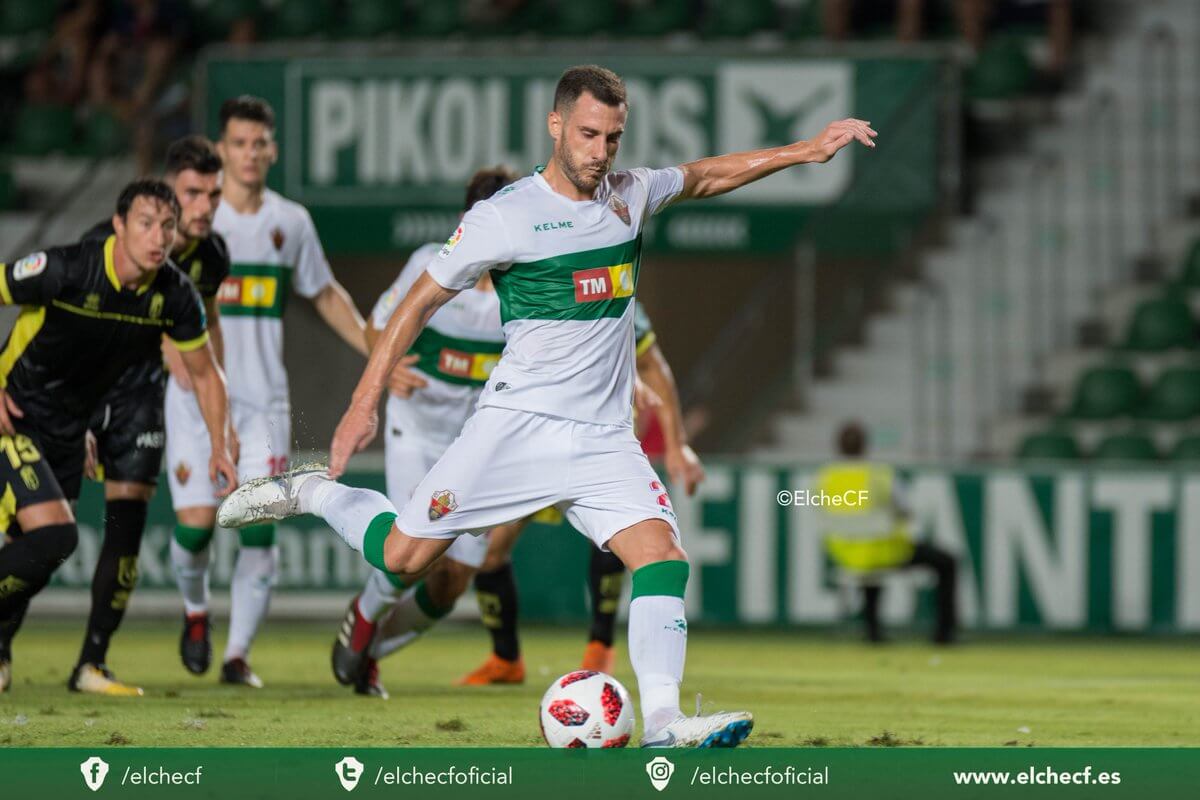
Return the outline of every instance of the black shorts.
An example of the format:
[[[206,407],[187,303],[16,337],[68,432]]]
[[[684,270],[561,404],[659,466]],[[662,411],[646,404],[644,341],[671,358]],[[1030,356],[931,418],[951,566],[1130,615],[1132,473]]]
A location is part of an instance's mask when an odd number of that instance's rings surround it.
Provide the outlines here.
[[[17,510],[48,501],[77,499],[81,483],[85,450],[83,428],[77,424],[57,429],[38,424],[31,424],[31,419],[14,420],[15,436],[0,435],[0,506],[0,531],[12,535],[20,534],[15,522]]]
[[[89,425],[90,430],[96,438],[102,479],[156,485],[162,466],[165,442],[164,406],[165,385],[160,381],[144,383],[139,389],[109,393],[95,411]]]

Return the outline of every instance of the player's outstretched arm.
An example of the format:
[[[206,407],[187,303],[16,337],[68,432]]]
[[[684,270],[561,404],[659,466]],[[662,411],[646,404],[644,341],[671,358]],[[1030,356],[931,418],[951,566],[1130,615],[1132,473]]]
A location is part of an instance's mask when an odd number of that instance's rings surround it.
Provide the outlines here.
[[[845,119],[831,123],[813,139],[779,147],[712,157],[686,163],[680,166],[684,176],[684,186],[676,200],[699,199],[721,195],[790,167],[803,164],[827,162],[840,150],[856,140],[873,149],[876,133],[867,122],[856,119]]]
[[[349,294],[335,279],[328,284],[311,300],[318,313],[333,330],[348,344],[362,355],[368,355],[368,349],[364,334],[365,323]]]
[[[350,457],[367,446],[374,437],[377,427],[377,410],[381,395],[390,374],[415,341],[419,333],[437,310],[459,293],[442,287],[425,272],[418,279],[392,315],[386,327],[374,345],[366,368],[354,392],[349,406],[335,432],[330,452],[329,474],[335,478],[343,474]]]
[[[189,374],[200,409],[210,436],[211,450],[209,473],[212,481],[224,484],[218,495],[224,496],[237,487],[236,452],[236,441],[229,424],[227,384],[223,371],[217,363],[210,342],[206,342],[203,346],[180,352],[183,362]]]

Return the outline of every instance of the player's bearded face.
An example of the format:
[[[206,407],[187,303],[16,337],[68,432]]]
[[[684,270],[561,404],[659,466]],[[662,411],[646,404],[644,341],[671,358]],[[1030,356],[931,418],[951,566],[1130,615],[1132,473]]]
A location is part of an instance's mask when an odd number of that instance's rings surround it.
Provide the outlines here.
[[[173,187],[181,208],[179,228],[176,245],[183,245],[186,239],[200,239],[208,237],[211,233],[213,220],[220,201],[221,185],[221,173],[202,174],[192,170],[184,170],[176,176]]]
[[[593,192],[611,168],[616,157],[625,125],[627,110],[625,105],[611,106],[600,102],[585,92],[561,118],[559,133],[555,141],[555,157],[561,171],[578,190],[587,193]]]
[[[176,233],[177,219],[174,209],[168,204],[149,197],[140,196],[135,198],[124,220],[117,217],[114,223],[129,259],[141,274],[157,271],[162,266],[173,247]]]
[[[267,173],[277,158],[277,147],[271,130],[261,123],[249,120],[230,119],[218,144],[218,151],[223,163],[225,180],[233,180],[243,185],[257,187],[265,184]]]

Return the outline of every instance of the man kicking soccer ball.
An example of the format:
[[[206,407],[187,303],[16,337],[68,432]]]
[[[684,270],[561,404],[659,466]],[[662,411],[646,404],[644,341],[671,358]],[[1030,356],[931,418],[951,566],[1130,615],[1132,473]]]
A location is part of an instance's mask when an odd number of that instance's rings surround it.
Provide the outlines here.
[[[478,533],[556,504],[570,523],[599,546],[615,553],[633,573],[628,642],[642,707],[644,747],[734,747],[750,734],[754,720],[748,711],[684,717],[678,706],[687,635],[683,597],[690,570],[668,497],[635,438],[631,421],[634,378],[633,305],[644,222],[670,202],[720,195],[794,165],[826,162],[855,139],[870,148],[875,133],[865,121],[849,119],[832,123],[813,139],[779,147],[703,159],[673,168],[611,171],[627,118],[626,91],[620,78],[605,68],[586,66],[569,69],[558,82],[547,128],[555,144],[549,165],[474,206],[393,314],[333,438],[330,469],[309,468],[246,485],[224,501],[218,513],[221,525],[238,526],[310,512],[322,517],[372,565],[412,582],[461,535]],[[507,345],[481,396],[478,409],[399,514],[381,494],[336,483],[351,456],[376,436],[378,403],[391,370],[408,351],[432,314],[490,269],[499,297]]]

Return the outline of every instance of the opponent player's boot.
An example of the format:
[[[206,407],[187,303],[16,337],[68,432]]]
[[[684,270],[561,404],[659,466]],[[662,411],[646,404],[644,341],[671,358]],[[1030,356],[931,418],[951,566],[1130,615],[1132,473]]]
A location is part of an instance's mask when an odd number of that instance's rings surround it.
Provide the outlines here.
[[[180,641],[180,654],[183,665],[191,673],[197,675],[204,674],[210,667],[212,658],[211,631],[210,619],[208,613],[186,614],[185,612],[183,630]]]
[[[239,657],[225,661],[221,668],[220,683],[242,685],[257,689],[263,688],[263,682],[253,671],[245,659]]]
[[[343,685],[357,684],[367,668],[368,660],[368,650],[378,625],[363,617],[359,610],[359,598],[357,594],[352,600],[339,627],[333,646],[331,660],[332,669],[336,680]]]
[[[519,658],[514,661],[507,660],[491,654],[481,666],[457,681],[457,685],[464,686],[480,686],[496,684],[523,684],[525,679],[525,671],[523,660]]]
[[[74,692],[88,693],[116,697],[142,697],[144,693],[141,688],[123,683],[115,678],[114,674],[103,664],[82,663],[76,666],[71,675],[68,682],[68,688]]]
[[[612,674],[615,659],[613,647],[594,639],[588,643],[585,649],[581,665],[581,669]]]
[[[386,700],[390,696],[380,679],[378,661],[368,657],[363,674],[355,681],[354,690],[356,694],[375,697]]]
[[[642,738],[640,746],[648,748],[734,748],[750,735],[753,727],[753,716],[748,712],[718,712],[710,715],[680,716],[652,734]]]
[[[12,681],[11,660],[0,660],[0,694],[9,691]]]
[[[279,475],[251,480],[244,483],[222,501],[217,513],[217,521],[222,527],[235,528],[288,518],[300,514],[298,495],[300,487],[309,480],[317,477],[327,479],[327,466],[317,463],[307,463]]]

